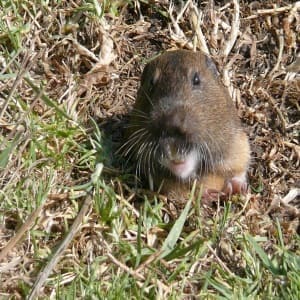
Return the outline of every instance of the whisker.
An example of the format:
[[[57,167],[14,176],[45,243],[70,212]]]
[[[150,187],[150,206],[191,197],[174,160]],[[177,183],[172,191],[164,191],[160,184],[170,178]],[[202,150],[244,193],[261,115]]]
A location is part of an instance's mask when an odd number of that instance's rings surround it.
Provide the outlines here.
[[[134,108],[133,108],[130,113],[130,115],[144,117],[144,118],[148,118],[147,112],[146,114],[144,111]]]
[[[136,138],[134,142],[127,148],[126,149],[125,151],[124,149],[124,155],[127,156],[129,152],[133,149],[138,145],[139,145],[141,141],[143,138],[142,134],[140,137]]]
[[[151,141],[151,146],[149,158],[152,161],[149,161],[150,167],[150,169],[153,176],[155,173],[155,169],[154,164],[155,158],[156,160],[155,153],[156,143],[152,142]]]
[[[124,125],[124,128],[130,128],[141,127],[146,124],[148,124],[148,122],[144,121],[139,121],[141,122],[129,123]]]
[[[118,150],[119,151],[123,149],[124,149],[124,153],[123,154],[127,155],[126,153],[132,149],[134,145],[136,145],[147,133],[147,131],[143,128],[139,129],[141,130],[136,131],[130,135],[128,139]],[[131,146],[127,148],[128,145],[130,145]]]
[[[154,107],[153,103],[150,96],[148,94],[146,90],[142,87],[141,88],[141,89],[146,97],[147,101],[148,100],[152,107]]]

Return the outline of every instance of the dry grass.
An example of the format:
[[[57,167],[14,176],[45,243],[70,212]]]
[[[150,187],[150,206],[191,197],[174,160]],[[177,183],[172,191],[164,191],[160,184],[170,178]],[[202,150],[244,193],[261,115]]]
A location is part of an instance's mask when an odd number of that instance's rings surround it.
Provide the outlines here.
[[[0,187],[0,296],[4,298],[20,299],[38,292],[41,298],[71,298],[144,299],[243,298],[272,298],[299,299],[300,244],[299,240],[300,190],[299,100],[300,96],[299,62],[300,2],[290,1],[261,1],[251,2],[207,1],[197,6],[190,1],[184,6],[172,5],[167,1],[106,1],[67,1],[0,1]],[[252,163],[249,171],[250,189],[244,199],[232,199],[215,207],[202,207],[196,194],[192,198],[191,206],[180,207],[161,196],[135,187],[132,170],[113,154],[122,137],[126,115],[134,101],[141,71],[148,59],[169,48],[198,48],[212,55],[249,134],[252,150]],[[49,274],[41,272],[48,263]],[[50,260],[56,250],[57,258]]]

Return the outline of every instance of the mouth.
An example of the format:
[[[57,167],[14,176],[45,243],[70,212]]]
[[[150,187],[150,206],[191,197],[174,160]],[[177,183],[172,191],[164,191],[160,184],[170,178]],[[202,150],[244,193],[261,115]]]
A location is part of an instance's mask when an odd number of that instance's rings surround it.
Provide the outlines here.
[[[167,158],[162,161],[162,165],[166,167],[172,174],[179,178],[184,180],[193,176],[197,168],[198,161],[196,151],[191,151],[183,157],[172,159],[174,158]]]

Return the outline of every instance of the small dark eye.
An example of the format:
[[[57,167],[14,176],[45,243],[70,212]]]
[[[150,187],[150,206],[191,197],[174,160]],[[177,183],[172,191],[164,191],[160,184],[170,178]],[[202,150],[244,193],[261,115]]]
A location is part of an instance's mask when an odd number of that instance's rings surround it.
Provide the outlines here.
[[[200,77],[198,72],[197,71],[194,75],[193,80],[193,85],[195,86],[199,86],[200,84]]]

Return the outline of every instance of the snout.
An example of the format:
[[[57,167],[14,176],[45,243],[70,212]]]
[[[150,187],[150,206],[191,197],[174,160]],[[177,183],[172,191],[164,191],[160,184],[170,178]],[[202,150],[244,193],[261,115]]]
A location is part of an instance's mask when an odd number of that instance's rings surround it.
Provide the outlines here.
[[[179,106],[170,111],[165,117],[165,129],[167,133],[170,133],[170,135],[175,134],[179,134],[177,135],[183,136],[187,135],[188,131],[188,124],[187,113],[183,106]]]
[[[177,105],[176,99],[172,105],[166,105],[166,101],[164,107],[160,106],[158,111],[153,111],[152,118],[153,116],[153,126],[151,129],[156,140],[159,140],[160,164],[176,177],[185,180],[194,175],[197,169],[199,157],[195,146],[197,143],[197,137],[195,134],[195,125],[196,121],[194,117],[194,113],[190,111],[189,107],[182,105]]]
[[[176,106],[171,109],[161,110],[153,114],[153,122],[155,131],[158,136],[164,137],[179,138],[185,140],[189,140],[190,137],[193,131],[192,128],[192,120],[191,113],[187,111],[187,108],[183,106]]]

